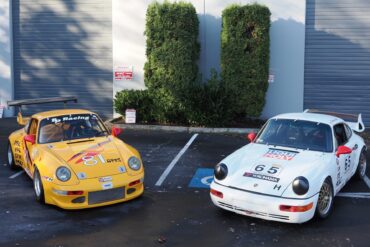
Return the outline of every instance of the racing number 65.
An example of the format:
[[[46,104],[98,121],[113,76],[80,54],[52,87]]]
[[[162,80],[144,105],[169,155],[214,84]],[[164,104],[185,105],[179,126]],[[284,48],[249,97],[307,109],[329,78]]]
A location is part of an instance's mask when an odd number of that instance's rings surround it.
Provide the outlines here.
[[[267,171],[267,173],[272,174],[276,174],[279,170],[280,168],[275,166],[271,166]],[[263,172],[265,170],[266,166],[267,165],[257,165],[254,170],[258,172]]]

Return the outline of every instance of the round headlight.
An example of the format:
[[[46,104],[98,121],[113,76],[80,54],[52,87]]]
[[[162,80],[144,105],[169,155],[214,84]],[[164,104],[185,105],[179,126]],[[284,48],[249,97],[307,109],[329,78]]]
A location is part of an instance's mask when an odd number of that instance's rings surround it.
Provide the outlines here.
[[[221,164],[217,164],[214,169],[214,175],[218,180],[222,180],[226,177],[228,173],[228,169],[226,165],[222,163]]]
[[[293,191],[298,195],[303,195],[307,193],[309,189],[309,184],[308,180],[304,177],[300,176],[300,177],[295,178],[292,184]]]
[[[71,173],[69,169],[66,167],[63,166],[59,167],[56,171],[56,176],[60,181],[64,182],[68,181],[71,177]]]
[[[141,167],[141,162],[137,157],[133,156],[129,158],[128,163],[128,164],[131,169],[136,171],[140,169]]]

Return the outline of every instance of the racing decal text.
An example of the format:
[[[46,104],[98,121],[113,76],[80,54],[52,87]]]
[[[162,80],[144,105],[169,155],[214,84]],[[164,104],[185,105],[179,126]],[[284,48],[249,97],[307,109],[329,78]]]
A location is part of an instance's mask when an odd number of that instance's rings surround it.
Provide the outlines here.
[[[279,182],[280,178],[278,178],[270,176],[259,174],[252,173],[248,172],[245,172],[243,176],[247,177],[251,177],[253,178],[265,180],[273,182]]]

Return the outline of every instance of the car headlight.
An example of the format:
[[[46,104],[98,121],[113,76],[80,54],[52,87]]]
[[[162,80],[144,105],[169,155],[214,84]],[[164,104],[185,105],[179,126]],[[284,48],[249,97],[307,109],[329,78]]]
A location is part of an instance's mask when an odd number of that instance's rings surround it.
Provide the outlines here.
[[[71,173],[69,169],[66,167],[63,166],[59,167],[56,171],[56,176],[60,181],[64,182],[68,181],[71,177]]]
[[[308,180],[304,177],[302,176],[298,176],[300,177],[295,178],[292,184],[292,188],[295,194],[299,195],[303,195],[307,193],[309,189],[309,184]]]
[[[214,175],[218,180],[222,180],[226,177],[228,173],[228,169],[226,165],[222,163],[218,164],[217,164],[214,169]]]
[[[128,159],[128,164],[131,169],[136,171],[140,169],[141,167],[141,162],[137,157],[133,156]]]

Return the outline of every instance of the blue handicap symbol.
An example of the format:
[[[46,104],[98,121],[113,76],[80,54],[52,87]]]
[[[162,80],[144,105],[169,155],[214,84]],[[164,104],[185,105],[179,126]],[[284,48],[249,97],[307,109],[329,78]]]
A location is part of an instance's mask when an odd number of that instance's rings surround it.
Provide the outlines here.
[[[209,188],[211,183],[213,180],[213,176],[214,170],[209,168],[198,168],[196,172],[193,177],[188,186],[192,188]]]

